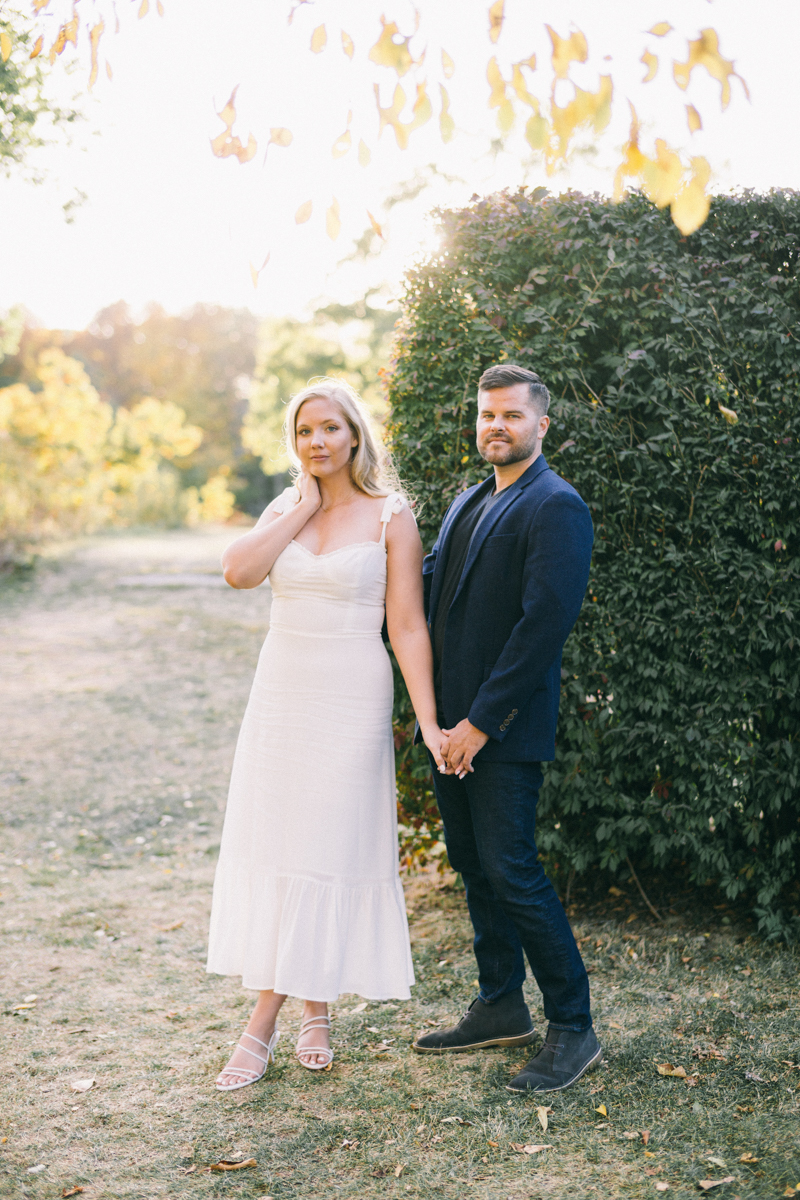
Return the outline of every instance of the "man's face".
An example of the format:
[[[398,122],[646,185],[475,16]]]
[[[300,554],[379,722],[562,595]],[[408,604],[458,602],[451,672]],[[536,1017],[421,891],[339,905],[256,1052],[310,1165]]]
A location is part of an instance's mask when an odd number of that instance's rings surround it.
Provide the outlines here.
[[[483,459],[494,465],[507,465],[519,462],[531,457],[536,453],[549,426],[549,417],[540,415],[530,400],[528,384],[521,383],[478,394],[477,447]]]

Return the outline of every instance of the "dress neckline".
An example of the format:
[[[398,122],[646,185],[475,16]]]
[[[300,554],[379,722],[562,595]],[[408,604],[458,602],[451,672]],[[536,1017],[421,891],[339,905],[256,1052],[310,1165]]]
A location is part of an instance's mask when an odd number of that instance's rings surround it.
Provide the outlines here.
[[[348,544],[328,552],[316,554],[295,539],[292,539],[291,544],[298,546],[303,551],[313,557],[318,559],[328,557],[341,552],[341,551],[363,546],[377,546],[386,551],[386,547],[385,543],[379,540],[371,540]]]

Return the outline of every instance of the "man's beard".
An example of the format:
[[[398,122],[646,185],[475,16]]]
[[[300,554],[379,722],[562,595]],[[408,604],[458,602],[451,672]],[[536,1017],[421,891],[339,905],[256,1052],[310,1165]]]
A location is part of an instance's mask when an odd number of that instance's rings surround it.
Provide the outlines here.
[[[478,447],[479,452],[486,462],[499,465],[510,465],[524,460],[532,456],[536,448],[537,438],[535,434],[529,439],[512,441],[508,440],[492,440],[488,439]]]

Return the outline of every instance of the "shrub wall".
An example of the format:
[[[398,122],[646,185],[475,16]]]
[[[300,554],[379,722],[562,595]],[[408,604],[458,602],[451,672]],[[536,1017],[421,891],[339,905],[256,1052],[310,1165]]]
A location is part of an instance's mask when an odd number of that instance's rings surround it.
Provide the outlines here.
[[[421,500],[421,525],[426,548],[432,544],[445,509],[459,491],[488,474],[475,449],[476,382],[485,366],[508,359],[538,370],[552,392],[552,424],[544,449],[550,465],[573,484],[591,507],[596,539],[589,589],[578,623],[565,648],[556,762],[548,769],[540,806],[540,845],[547,855],[579,871],[679,867],[699,883],[714,879],[730,898],[747,893],[768,936],[786,934],[795,924],[800,856],[800,597],[798,593],[800,390],[798,247],[800,243],[800,196],[789,192],[717,198],[705,226],[687,239],[642,196],[618,204],[573,194],[551,199],[541,191],[494,195],[459,211],[440,212],[441,250],[409,275],[389,382],[392,445],[400,470]],[[400,695],[397,714],[400,789],[408,820],[418,823],[431,817],[432,798],[423,763],[407,740],[408,704]]]

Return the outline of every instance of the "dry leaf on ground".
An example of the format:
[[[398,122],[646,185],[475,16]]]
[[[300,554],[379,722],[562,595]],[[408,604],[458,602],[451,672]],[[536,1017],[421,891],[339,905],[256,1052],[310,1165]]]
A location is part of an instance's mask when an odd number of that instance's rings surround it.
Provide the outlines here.
[[[70,1083],[70,1087],[72,1091],[81,1093],[89,1091],[94,1085],[96,1081],[94,1077],[88,1079],[76,1080]]]
[[[687,1079],[687,1071],[681,1066],[674,1066],[670,1063],[657,1064],[657,1072],[663,1076]]]
[[[162,932],[168,932],[176,930],[180,928],[184,924],[184,920],[182,919],[165,926],[159,926],[158,929]]]
[[[253,1157],[245,1160],[236,1162],[229,1160],[222,1160],[209,1166],[206,1170],[222,1172],[238,1170],[257,1166],[257,1162]]]
[[[727,1176],[722,1179],[716,1180],[709,1179],[698,1181],[698,1186],[705,1191],[711,1190],[712,1189],[734,1181],[734,1176]]]
[[[353,1015],[365,1011],[367,1007],[367,1002],[362,1002],[349,1010],[349,1015]]]
[[[404,1170],[404,1164],[398,1164],[395,1168],[394,1173],[395,1177],[399,1178],[402,1174]]]
[[[594,1111],[605,1117],[608,1116],[608,1112],[607,1108],[605,1104],[601,1104],[596,1107]]]
[[[521,1144],[515,1144],[511,1143],[511,1148],[518,1153],[522,1153],[530,1155],[536,1154],[553,1148],[553,1145]]]
[[[546,1132],[548,1128],[548,1115],[552,1113],[553,1111],[552,1107],[545,1106],[537,1106],[536,1112],[537,1118],[542,1128],[542,1130]]]
[[[749,1152],[745,1152],[740,1156],[739,1161],[745,1163],[757,1163],[761,1160],[748,1151]]]
[[[62,1189],[62,1193],[61,1194],[62,1198],[68,1198],[80,1194],[84,1192],[84,1188],[80,1186],[74,1186]]]
[[[668,1190],[670,1185],[666,1182],[662,1181],[655,1183],[655,1190],[660,1192],[664,1192]]]
[[[628,1140],[638,1140],[640,1135],[638,1131],[625,1131],[622,1133],[622,1137]]]
[[[649,1143],[650,1137],[650,1130],[645,1130],[641,1132],[642,1141],[646,1147]]]

